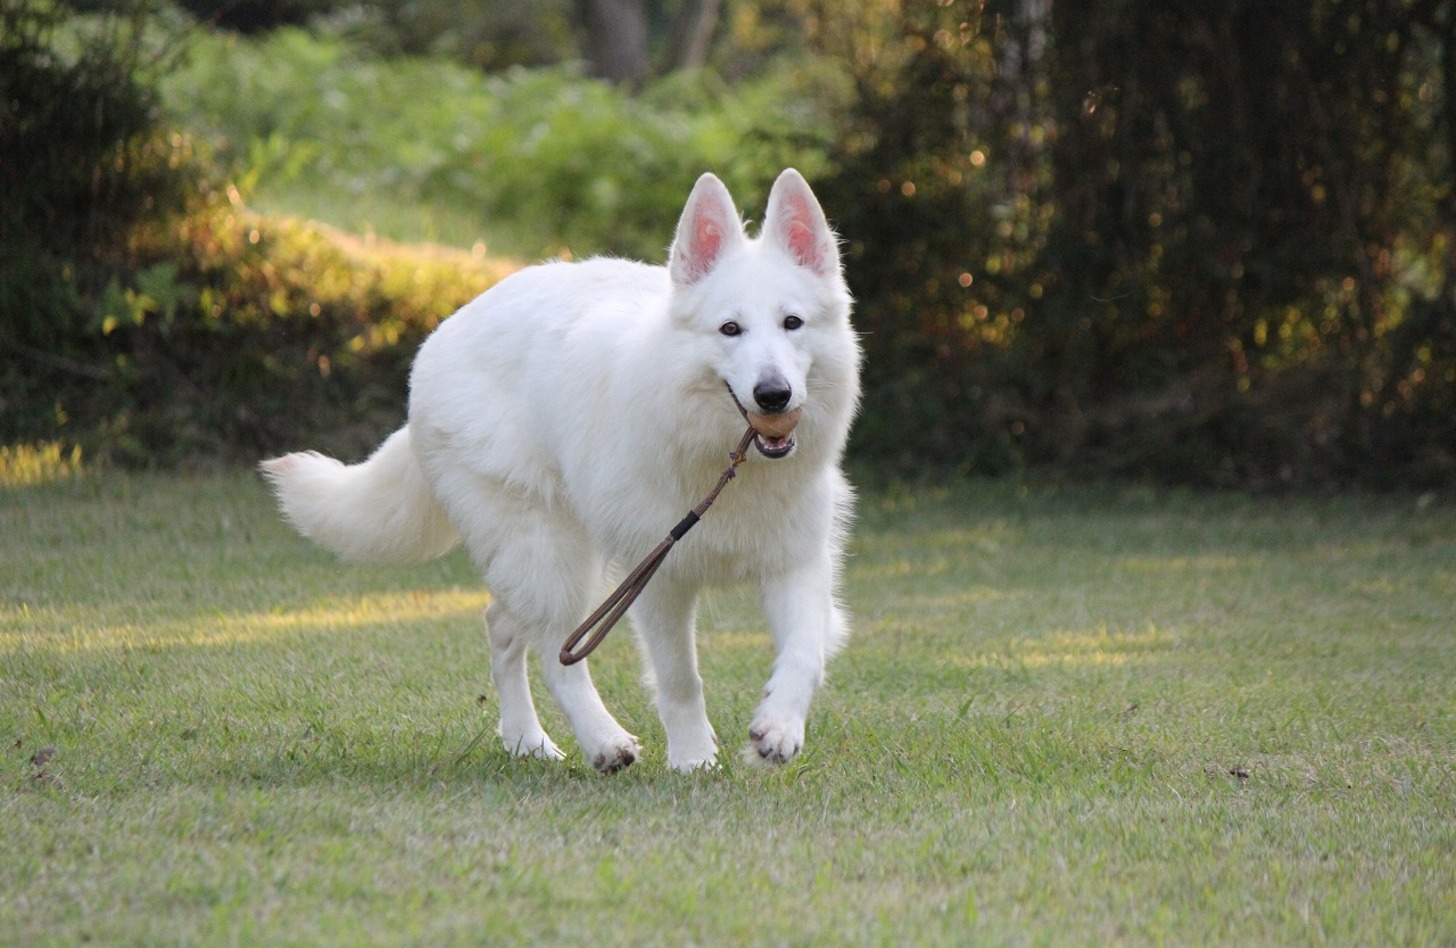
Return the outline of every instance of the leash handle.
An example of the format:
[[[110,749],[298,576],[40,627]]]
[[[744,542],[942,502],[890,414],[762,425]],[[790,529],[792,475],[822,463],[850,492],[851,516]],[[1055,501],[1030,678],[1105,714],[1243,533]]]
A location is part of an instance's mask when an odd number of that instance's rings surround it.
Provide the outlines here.
[[[583,660],[596,649],[645,588],[675,543],[697,524],[747,457],[748,448],[758,433],[750,426],[730,456],[730,465],[722,473],[711,492],[672,528],[668,535],[568,637],[560,650],[559,661],[563,666],[570,666]]]

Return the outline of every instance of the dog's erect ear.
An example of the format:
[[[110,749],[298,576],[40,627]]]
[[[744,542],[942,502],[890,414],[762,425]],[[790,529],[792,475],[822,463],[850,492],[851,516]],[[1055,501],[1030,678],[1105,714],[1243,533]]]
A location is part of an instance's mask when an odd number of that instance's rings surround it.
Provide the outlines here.
[[[669,258],[669,272],[674,282],[684,286],[696,283],[710,272],[725,253],[740,244],[744,238],[743,228],[732,198],[724,184],[712,173],[704,173],[697,181],[687,201],[675,235]]]
[[[790,168],[783,171],[775,182],[769,196],[763,232],[766,239],[784,251],[798,264],[824,276],[830,276],[839,270],[839,255],[837,241],[817,200],[803,177],[797,170]]]

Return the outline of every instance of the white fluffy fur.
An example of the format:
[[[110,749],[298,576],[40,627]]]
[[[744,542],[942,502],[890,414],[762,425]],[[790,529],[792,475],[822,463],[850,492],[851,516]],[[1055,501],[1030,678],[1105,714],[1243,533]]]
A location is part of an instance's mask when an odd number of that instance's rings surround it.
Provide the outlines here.
[[[459,536],[422,477],[406,426],[390,436],[366,462],[350,467],[315,452],[301,452],[262,462],[263,474],[275,485],[285,517],[304,535],[349,561],[416,562],[443,555],[460,542]]]
[[[751,580],[760,591],[776,653],[775,666],[749,730],[751,759],[782,763],[801,751],[810,701],[823,680],[826,662],[847,636],[847,621],[834,596],[852,495],[838,465],[857,402],[859,353],[835,240],[807,183],[790,168],[773,185],[763,235],[747,238],[726,187],[704,174],[688,199],[666,268],[607,258],[536,266],[509,277],[445,321],[421,348],[412,373],[409,422],[364,463],[350,467],[309,452],[264,463],[288,519],[305,535],[348,558],[404,560],[438,555],[462,538],[493,594],[487,615],[503,742],[514,753],[561,758],[537,717],[525,671],[528,646],[542,654],[543,678],[568,718],[586,758],[603,772],[629,765],[639,754],[638,742],[604,708],[584,664],[564,668],[554,658],[564,637],[592,607],[608,564],[634,565],[711,486],[745,425],[728,392],[756,412],[755,386],[768,380],[788,385],[791,409],[804,408],[793,453],[782,459],[752,456],[701,525],[679,543],[631,613],[655,686],[671,766],[682,771],[713,763],[718,743],[706,715],[693,635],[696,599],[704,585]],[[742,330],[734,336],[719,331],[730,320]]]

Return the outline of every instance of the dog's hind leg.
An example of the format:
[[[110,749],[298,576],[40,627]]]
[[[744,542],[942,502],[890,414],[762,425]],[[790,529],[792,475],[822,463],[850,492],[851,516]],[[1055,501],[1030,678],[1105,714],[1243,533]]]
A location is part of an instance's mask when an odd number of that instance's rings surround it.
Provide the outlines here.
[[[529,629],[497,599],[486,610],[487,633],[491,649],[492,675],[497,692],[500,708],[499,735],[507,751],[513,755],[559,760],[564,758],[564,754],[545,732],[540,722],[532,697],[528,677],[526,659],[531,637]]]
[[[582,618],[600,584],[603,562],[581,528],[573,521],[533,503],[530,497],[501,490],[490,483],[474,482],[452,496],[467,497],[453,516],[493,598],[486,614],[494,680],[500,704],[499,734],[507,751],[515,755],[560,760],[564,755],[543,729],[531,694],[526,657],[533,650],[540,656],[542,676],[570,722],[586,759],[599,770],[607,773],[630,765],[640,754],[636,738],[625,731],[605,708],[583,664],[567,669],[557,661],[561,642]]]
[[[694,634],[696,591],[694,587],[672,582],[668,576],[659,574],[655,583],[647,587],[633,609],[632,616],[640,643],[646,655],[659,713],[667,736],[669,766],[683,772],[711,766],[716,762],[717,738],[707,717],[702,682],[698,669]]]
[[[494,598],[491,617],[493,671],[500,697],[502,738],[514,753],[513,741],[524,741],[524,752],[550,757],[554,748],[539,724],[526,680],[524,646],[533,645],[540,656],[543,679],[570,722],[586,760],[601,772],[612,772],[630,765],[641,755],[637,738],[625,731],[604,706],[584,662],[567,667],[557,660],[562,641],[585,615],[600,584],[603,562],[577,524],[543,510],[519,507],[509,512],[498,510],[494,522],[500,540],[491,550],[484,576]]]

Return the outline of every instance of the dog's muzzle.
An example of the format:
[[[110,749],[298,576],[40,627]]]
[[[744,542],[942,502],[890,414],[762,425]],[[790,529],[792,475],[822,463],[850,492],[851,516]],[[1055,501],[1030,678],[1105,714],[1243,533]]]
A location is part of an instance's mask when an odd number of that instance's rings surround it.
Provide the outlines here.
[[[781,459],[792,453],[796,446],[793,434],[803,414],[802,406],[792,410],[766,414],[758,414],[747,410],[730,387],[725,384],[734,404],[747,422],[756,432],[754,443],[761,455],[769,459]]]

